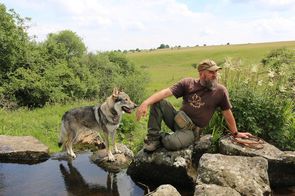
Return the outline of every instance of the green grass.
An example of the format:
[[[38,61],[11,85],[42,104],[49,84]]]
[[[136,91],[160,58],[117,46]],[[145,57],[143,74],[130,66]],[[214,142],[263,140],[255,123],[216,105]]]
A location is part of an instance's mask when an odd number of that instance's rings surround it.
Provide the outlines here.
[[[129,59],[137,66],[145,70],[151,76],[151,81],[147,89],[149,94],[153,92],[169,86],[176,82],[180,79],[187,76],[194,77],[198,75],[196,70],[193,68],[192,64],[197,64],[202,60],[208,58],[215,60],[217,62],[224,62],[224,59],[228,57],[241,60],[241,64],[245,66],[250,66],[254,64],[259,64],[260,62],[271,50],[283,47],[291,48],[295,49],[295,41],[290,41],[288,42],[279,42],[269,43],[249,44],[233,45],[219,46],[202,46],[189,48],[173,49],[163,49],[159,50],[128,53]]]

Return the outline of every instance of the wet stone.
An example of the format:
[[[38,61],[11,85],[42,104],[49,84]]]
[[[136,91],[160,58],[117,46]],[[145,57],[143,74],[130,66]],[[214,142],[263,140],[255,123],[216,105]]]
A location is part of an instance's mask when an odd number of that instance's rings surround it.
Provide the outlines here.
[[[0,162],[4,162],[33,164],[45,161],[49,158],[49,148],[45,145],[35,138],[31,136],[10,136],[0,135]]]

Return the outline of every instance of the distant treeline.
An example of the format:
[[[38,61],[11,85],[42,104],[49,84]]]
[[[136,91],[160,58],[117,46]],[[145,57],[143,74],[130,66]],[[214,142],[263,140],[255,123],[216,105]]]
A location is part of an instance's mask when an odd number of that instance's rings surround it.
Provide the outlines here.
[[[41,107],[49,103],[60,103],[73,100],[82,99],[93,99],[104,98],[110,95],[114,86],[122,88],[136,101],[140,101],[143,96],[147,78],[144,73],[138,71],[136,67],[126,58],[125,54],[118,52],[105,52],[89,53],[81,38],[74,32],[67,30],[49,34],[44,42],[37,42],[28,36],[26,23],[30,18],[22,18],[12,10],[7,11],[4,5],[0,3],[0,107],[9,108],[15,108],[23,106],[32,108],[37,107]]]

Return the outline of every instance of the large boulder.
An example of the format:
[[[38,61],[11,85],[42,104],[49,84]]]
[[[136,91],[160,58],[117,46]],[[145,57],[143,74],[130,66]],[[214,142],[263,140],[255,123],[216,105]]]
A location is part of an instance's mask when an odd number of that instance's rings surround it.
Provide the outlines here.
[[[269,168],[268,170],[270,182],[273,187],[278,187],[295,186],[295,152],[293,151],[283,151],[283,152],[279,157],[277,160],[269,160]]]
[[[225,137],[220,140],[220,145],[219,150],[221,154],[229,155],[242,156],[251,156],[249,157],[259,156],[264,158],[268,160],[268,172],[271,186],[295,186],[295,152],[284,152],[280,150],[274,146],[266,142],[263,143],[263,148],[260,149],[250,148],[246,146],[236,144],[230,137]]]
[[[201,158],[203,154],[208,153],[217,153],[216,149],[214,148],[212,140],[212,136],[210,134],[206,134],[201,136],[199,141],[196,141],[193,148],[192,158],[193,162],[195,165],[196,168],[199,162],[200,157]]]
[[[267,160],[261,157],[249,157],[233,156],[229,156],[218,154],[204,154],[201,158],[199,164],[197,172],[198,172],[197,183],[199,185],[208,184],[206,185],[214,184],[223,187],[229,187],[235,190],[242,195],[253,195],[258,196],[271,195],[271,191],[267,172],[268,164]],[[200,187],[197,187],[196,191],[200,193]],[[225,190],[228,191],[233,191],[229,190]]]
[[[177,188],[179,187],[191,189],[195,186],[196,175],[196,170],[193,166],[192,159],[192,145],[188,148],[183,150],[175,151],[168,151],[163,148],[158,149],[152,153],[148,153],[142,150],[137,154],[132,162],[128,168],[127,173],[136,182],[141,182],[148,185],[152,185],[157,186],[163,184],[171,184]]]
[[[260,149],[250,148],[246,146],[237,144],[231,137],[226,136],[220,139],[220,145],[219,152],[226,155],[246,156],[260,156],[265,158],[268,160],[282,160],[281,156],[283,152],[274,146],[266,142],[263,143],[263,148]]]
[[[45,145],[35,138],[31,136],[10,136],[0,135],[0,161],[3,162],[12,162],[21,163],[32,164],[41,162],[45,161],[50,157],[49,154],[49,148]]]

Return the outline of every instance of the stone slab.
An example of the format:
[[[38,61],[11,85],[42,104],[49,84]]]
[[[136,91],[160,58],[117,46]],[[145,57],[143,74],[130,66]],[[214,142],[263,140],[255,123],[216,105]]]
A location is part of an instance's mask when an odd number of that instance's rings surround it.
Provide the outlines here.
[[[46,160],[50,157],[49,154],[49,148],[38,140],[32,136],[12,136],[0,135],[0,162],[26,163],[31,164],[41,162]]]

